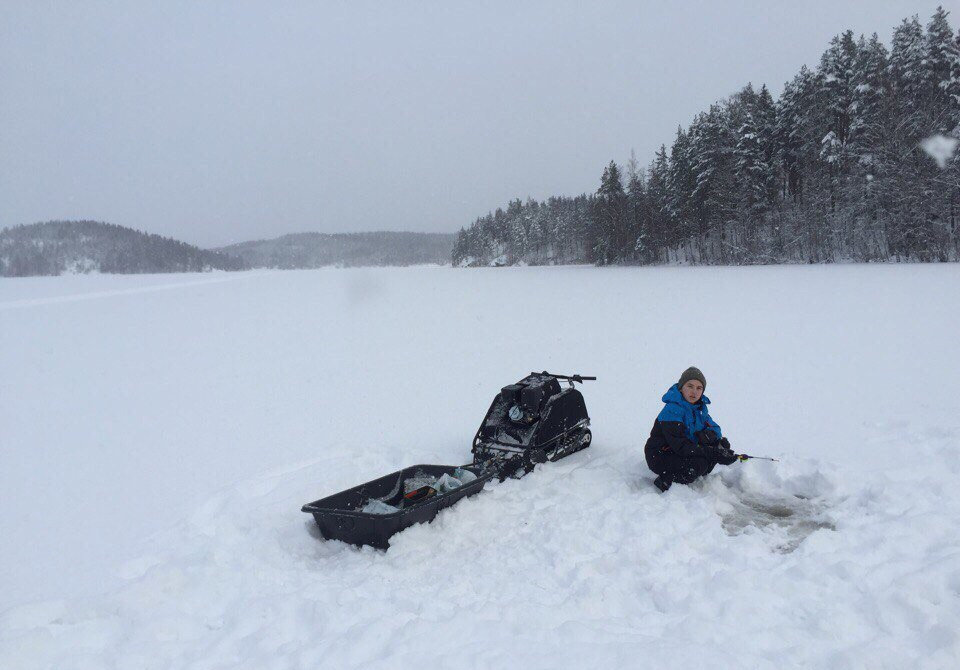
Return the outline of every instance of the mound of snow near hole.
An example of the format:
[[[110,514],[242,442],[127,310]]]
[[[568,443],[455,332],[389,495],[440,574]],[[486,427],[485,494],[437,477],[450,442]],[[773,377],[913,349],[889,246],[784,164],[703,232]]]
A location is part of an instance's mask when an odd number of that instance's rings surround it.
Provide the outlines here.
[[[0,529],[9,540],[2,587],[18,601],[0,609],[0,668],[226,668],[509,667],[954,668],[960,658],[960,403],[934,382],[960,375],[956,351],[958,267],[870,267],[659,269],[538,268],[479,270],[440,268],[255,273],[171,283],[170,278],[65,277],[0,284],[2,393],[5,508]],[[488,484],[483,492],[394,537],[388,553],[321,540],[302,504],[414,463],[464,463],[477,424],[498,387],[541,368],[599,376],[583,389],[595,430],[593,447],[517,480]],[[667,385],[690,363],[706,371],[712,412],[739,450],[782,458],[780,463],[753,461],[719,469],[703,481],[659,494],[640,450]],[[538,299],[518,312],[502,313],[504,298],[526,290]],[[704,327],[685,306],[704,304],[711,318]]]

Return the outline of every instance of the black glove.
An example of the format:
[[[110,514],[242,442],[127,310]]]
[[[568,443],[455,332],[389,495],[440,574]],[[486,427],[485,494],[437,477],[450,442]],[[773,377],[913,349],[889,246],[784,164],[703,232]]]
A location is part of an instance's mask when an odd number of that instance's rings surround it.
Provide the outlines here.
[[[718,445],[719,439],[714,431],[710,429],[704,429],[695,433],[698,443],[702,446],[713,446]]]
[[[737,461],[738,457],[732,450],[729,442],[727,438],[723,438],[719,441],[719,445],[717,448],[717,460],[719,464],[725,465],[729,465]]]

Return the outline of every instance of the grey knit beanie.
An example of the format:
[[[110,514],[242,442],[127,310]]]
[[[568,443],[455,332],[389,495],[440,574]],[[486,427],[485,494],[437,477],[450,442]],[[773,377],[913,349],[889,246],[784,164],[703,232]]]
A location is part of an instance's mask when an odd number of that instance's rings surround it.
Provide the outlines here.
[[[685,383],[691,380],[697,380],[702,383],[705,391],[706,387],[706,380],[702,372],[698,368],[691,366],[684,371],[681,376],[678,383],[678,388],[682,388]]]

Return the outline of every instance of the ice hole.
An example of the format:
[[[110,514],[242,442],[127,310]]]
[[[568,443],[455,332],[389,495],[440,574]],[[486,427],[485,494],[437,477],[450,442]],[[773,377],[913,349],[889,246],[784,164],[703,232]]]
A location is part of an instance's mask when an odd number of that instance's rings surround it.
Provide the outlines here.
[[[747,494],[741,494],[730,502],[730,511],[721,513],[722,525],[725,531],[732,536],[740,535],[752,528],[781,531],[773,535],[777,540],[772,549],[780,553],[789,553],[797,549],[804,539],[814,532],[821,529],[836,530],[835,526],[825,515],[826,505],[798,495],[791,498],[768,498]]]

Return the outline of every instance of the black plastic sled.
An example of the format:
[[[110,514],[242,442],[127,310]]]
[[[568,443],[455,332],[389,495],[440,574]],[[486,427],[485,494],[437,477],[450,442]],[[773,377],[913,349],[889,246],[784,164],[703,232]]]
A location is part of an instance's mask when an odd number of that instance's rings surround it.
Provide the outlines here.
[[[463,498],[478,493],[494,473],[481,471],[471,466],[415,465],[303,506],[302,511],[312,514],[323,537],[357,545],[368,545],[387,550],[392,535],[415,524],[432,521],[440,510],[449,507]],[[428,486],[419,487],[411,493],[404,490],[404,482],[416,479],[418,474],[437,479],[446,474],[452,476],[461,469],[469,472],[477,478],[454,489],[442,492]],[[378,500],[391,507],[396,507],[396,511],[381,513],[363,512],[363,508],[372,500]],[[413,495],[417,493],[418,499],[412,501]]]
[[[462,466],[436,465],[415,465],[305,505],[301,511],[312,514],[323,538],[387,549],[392,535],[415,524],[432,521],[439,511],[479,492],[490,479],[518,478],[531,471],[537,464],[557,460],[591,445],[590,421],[581,392],[574,388],[574,383],[597,379],[592,377],[558,375],[542,372],[532,373],[518,382],[502,388],[493,401],[472,442],[473,463]],[[570,387],[561,389],[560,380],[566,380]]]

